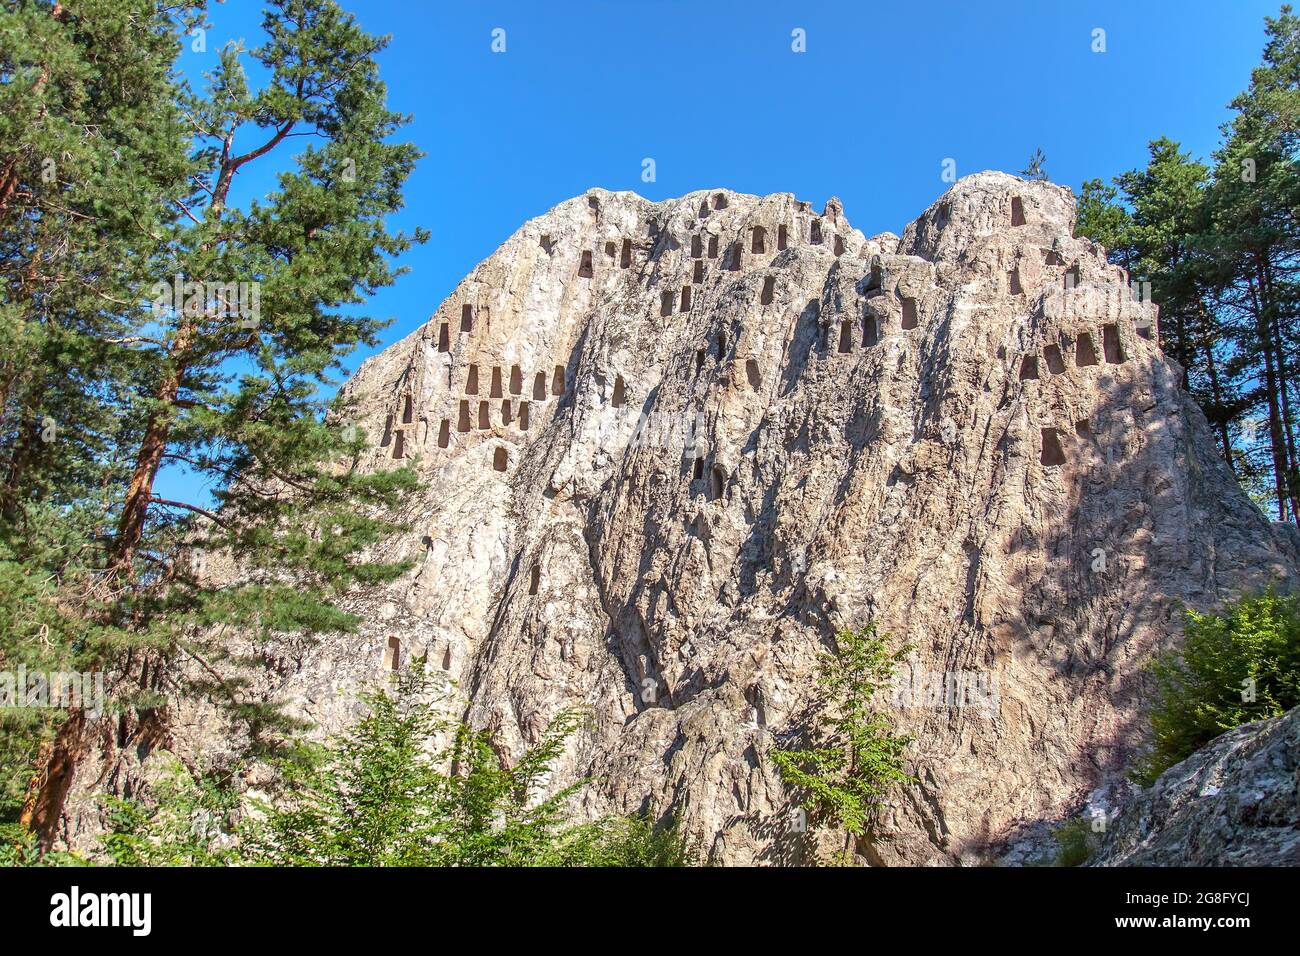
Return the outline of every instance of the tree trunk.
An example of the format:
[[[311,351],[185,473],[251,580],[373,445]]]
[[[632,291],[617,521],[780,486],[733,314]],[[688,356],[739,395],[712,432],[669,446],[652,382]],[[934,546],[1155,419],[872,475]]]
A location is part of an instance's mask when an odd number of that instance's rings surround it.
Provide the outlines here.
[[[1273,464],[1275,493],[1277,497],[1278,520],[1285,521],[1289,519],[1289,499],[1286,488],[1286,461],[1277,388],[1277,381],[1268,316],[1269,303],[1262,263],[1257,258],[1253,277],[1249,280],[1249,291],[1253,307],[1254,329],[1255,339],[1264,363],[1264,380],[1266,403],[1268,407],[1270,448]]]
[[[1233,476],[1237,475],[1235,464],[1233,460],[1233,448],[1227,421],[1220,411],[1224,408],[1222,389],[1219,381],[1217,365],[1214,354],[1213,342],[1207,341],[1204,347],[1208,377],[1210,382],[1212,399],[1216,407],[1220,412],[1217,424],[1222,444],[1222,449],[1225,460]]]
[[[1177,346],[1177,359],[1181,367],[1181,384],[1184,391],[1190,391],[1190,368],[1196,351],[1188,344],[1188,338],[1186,317],[1180,312],[1175,319]]]
[[[74,778],[77,764],[85,750],[84,735],[86,724],[84,713],[79,709],[73,709],[38,762],[42,768],[31,780],[20,818],[21,824],[36,834],[42,851],[49,849],[56,837],[66,799]]]
[[[182,384],[191,334],[190,325],[181,325],[170,351],[170,366],[156,390],[155,398],[161,407],[151,412],[141,444],[119,522],[113,557],[115,567],[130,577],[133,557],[142,537],[155,479],[168,443],[174,407]]]
[[[181,387],[192,329],[186,324],[180,327],[171,350],[171,363],[154,395],[161,406],[151,413],[141,444],[119,524],[111,565],[127,578],[131,577],[134,554],[142,537],[155,479],[170,436],[173,408]],[[74,711],[59,732],[31,782],[21,821],[37,833],[43,848],[48,848],[54,837],[77,766],[86,749],[85,739],[88,723],[81,711]]]
[[[1300,517],[1297,498],[1300,491],[1297,487],[1297,458],[1289,391],[1289,374],[1284,345],[1281,335],[1280,324],[1275,315],[1271,324],[1272,346],[1276,354],[1283,435],[1287,463],[1286,484],[1293,521]]]
[[[1287,465],[1285,451],[1285,442],[1278,399],[1277,378],[1271,344],[1267,341],[1267,328],[1259,328],[1258,332],[1263,336],[1262,349],[1265,365],[1265,385],[1269,417],[1269,432],[1279,521],[1289,521],[1289,498],[1286,479]]]

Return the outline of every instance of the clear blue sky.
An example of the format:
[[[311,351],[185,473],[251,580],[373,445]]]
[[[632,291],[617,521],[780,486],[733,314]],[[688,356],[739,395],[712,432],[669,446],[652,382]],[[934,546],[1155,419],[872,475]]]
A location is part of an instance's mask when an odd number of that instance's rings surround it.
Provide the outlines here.
[[[900,230],[942,192],[941,162],[951,156],[960,175],[991,168],[1018,172],[1036,147],[1043,148],[1052,180],[1072,186],[1143,164],[1147,141],[1165,134],[1204,157],[1214,149],[1229,99],[1246,86],[1263,46],[1263,17],[1277,14],[1279,3],[1253,0],[978,0],[771,2],[764,0],[519,0],[341,0],[368,32],[393,36],[380,61],[392,108],[414,115],[405,134],[427,153],[407,186],[407,208],[394,225],[429,227],[433,239],[403,257],[412,272],[374,297],[368,313],[396,320],[383,336],[387,345],[421,325],[465,274],[529,218],[593,186],[633,190],[653,200],[720,186],[751,193],[792,192],[818,207],[837,194],[851,223],[867,234]],[[205,53],[185,51],[181,63],[191,75],[210,68],[226,40],[260,43],[260,3],[230,0],[214,10]],[[190,481],[173,472],[159,493],[196,493]],[[273,167],[252,170],[247,190],[267,191]],[[641,182],[642,159],[656,161],[657,182]],[[493,29],[506,30],[506,53],[491,52]],[[793,29],[806,31],[806,53],[791,51]],[[1091,51],[1095,28],[1105,29],[1106,52]]]

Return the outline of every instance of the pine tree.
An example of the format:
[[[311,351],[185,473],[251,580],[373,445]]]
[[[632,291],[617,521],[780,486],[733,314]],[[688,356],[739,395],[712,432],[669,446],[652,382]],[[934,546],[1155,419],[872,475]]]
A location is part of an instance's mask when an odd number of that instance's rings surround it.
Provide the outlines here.
[[[74,12],[44,2],[9,3],[0,10],[0,350],[0,621],[0,669],[82,672],[96,667],[101,646],[121,635],[100,613],[114,598],[101,577],[115,488],[124,477],[124,449],[138,438],[139,420],[132,396],[143,367],[129,340],[146,318],[135,296],[151,277],[172,214],[169,199],[188,165],[186,140],[175,118],[179,88],[172,71],[180,32],[194,21],[196,3],[178,3],[164,14],[146,0],[86,0]],[[6,710],[0,717],[0,823],[15,823],[32,768],[60,721],[55,710]]]
[[[1294,163],[1251,135],[1249,123],[1240,123],[1217,154],[1214,180],[1207,199],[1209,223],[1200,241],[1215,280],[1218,319],[1235,344],[1230,366],[1242,380],[1241,408],[1252,421],[1263,421],[1264,429],[1246,428],[1239,471],[1263,485],[1260,496],[1272,500],[1279,520],[1295,520],[1297,515],[1292,366],[1295,359],[1295,259],[1297,240],[1290,210],[1300,203],[1300,183]]]
[[[1223,284],[1207,254],[1208,194],[1211,170],[1180,149],[1180,145],[1164,137],[1149,144],[1150,160],[1145,169],[1126,172],[1116,179],[1130,209],[1127,232],[1115,258],[1127,268],[1136,283],[1150,282],[1150,295],[1160,306],[1159,343],[1183,368],[1182,385],[1196,398],[1219,438],[1221,452],[1230,468],[1239,468],[1230,424],[1241,414],[1240,377],[1233,359],[1233,340],[1215,306]]]
[[[142,365],[123,342],[144,320],[135,293],[150,277],[163,233],[173,218],[168,197],[184,177],[187,144],[174,114],[179,88],[172,73],[177,30],[193,20],[193,3],[181,3],[166,17],[144,0],[88,0],[72,12],[48,3],[17,3],[0,10],[0,231],[0,274],[5,292],[0,308],[0,512],[10,533],[31,537],[22,505],[53,513],[85,503],[121,466],[114,453],[137,423],[122,413]]]
[[[1231,103],[1235,116],[1224,128],[1225,141],[1216,155],[1216,169],[1209,199],[1211,225],[1205,247],[1223,285],[1221,304],[1236,329],[1238,360],[1249,380],[1244,398],[1247,407],[1262,409],[1267,426],[1265,471],[1271,474],[1271,494],[1280,520],[1300,521],[1300,471],[1295,438],[1295,367],[1300,337],[1297,315],[1300,230],[1294,211],[1300,207],[1300,168],[1297,163],[1300,140],[1300,20],[1284,5],[1278,18],[1266,18],[1267,41],[1261,66],[1254,70],[1249,88]]]
[[[1254,71],[1249,89],[1233,101],[1234,118],[1223,127],[1223,140],[1211,168],[1195,160],[1166,138],[1152,142],[1148,166],[1121,175],[1110,188],[1095,180],[1084,184],[1079,210],[1079,232],[1106,245],[1112,260],[1126,267],[1136,280],[1150,279],[1153,299],[1161,306],[1160,342],[1184,370],[1184,385],[1197,400],[1215,430],[1222,453],[1244,488],[1264,507],[1274,507],[1278,520],[1300,521],[1300,460],[1297,456],[1295,370],[1300,351],[1300,231],[1293,211],[1300,207],[1300,21],[1286,5],[1277,18],[1266,18],[1267,41],[1261,66]]]
[[[1046,158],[1041,148],[1036,148],[1029,161],[1026,169],[1021,171],[1020,175],[1024,178],[1035,181],[1047,181],[1049,177],[1045,169]]]
[[[1126,207],[1120,203],[1118,189],[1098,179],[1093,179],[1084,182],[1077,200],[1075,233],[1101,243],[1106,249],[1111,260],[1131,269],[1132,254],[1130,232],[1132,225],[1131,217]]]
[[[784,783],[797,794],[811,822],[844,831],[844,863],[850,861],[855,841],[867,835],[887,793],[895,786],[910,779],[904,768],[904,751],[911,739],[894,733],[890,716],[876,709],[873,699],[894,677],[898,655],[889,652],[885,639],[876,635],[874,623],[859,630],[841,632],[836,636],[837,653],[823,655],[818,673],[818,691],[810,709],[804,745],[774,748],[769,754]]]
[[[264,43],[253,51],[226,46],[206,90],[196,93],[175,76],[175,58],[202,5],[157,6],[138,0],[95,0],[67,9],[16,3],[2,22],[5,111],[18,137],[0,145],[0,215],[22,224],[8,252],[0,360],[7,490],[0,497],[0,561],[14,562],[13,586],[0,597],[22,625],[10,648],[55,644],[79,669],[105,672],[129,738],[160,732],[164,691],[209,695],[243,724],[254,751],[273,751],[296,727],[276,709],[246,695],[247,666],[261,666],[249,645],[287,631],[305,636],[355,626],[332,602],[349,586],[391,579],[404,567],[366,559],[367,551],[393,529],[377,517],[415,483],[409,468],[362,476],[354,465],[365,438],[327,398],[351,349],[375,343],[384,323],[353,308],[401,274],[392,261],[426,233],[391,233],[384,222],[396,209],[419,152],[392,137],[407,119],[388,110],[374,58],[387,41],[369,36],[331,0],[271,0],[263,20]],[[49,844],[76,764],[101,739],[90,715],[74,707],[41,752],[21,818]],[[165,500],[153,490],[160,468],[180,465],[214,488],[214,502]],[[275,192],[241,206],[231,201],[241,174],[270,162],[280,171]],[[207,553],[231,558],[242,572],[219,586],[203,572]],[[32,427],[53,406],[61,441],[42,443]],[[48,153],[60,155],[59,179],[35,185]],[[94,130],[70,161],[59,148]],[[254,90],[244,69],[251,59],[265,80]],[[32,331],[56,307],[60,324]],[[49,524],[64,529],[49,546]]]

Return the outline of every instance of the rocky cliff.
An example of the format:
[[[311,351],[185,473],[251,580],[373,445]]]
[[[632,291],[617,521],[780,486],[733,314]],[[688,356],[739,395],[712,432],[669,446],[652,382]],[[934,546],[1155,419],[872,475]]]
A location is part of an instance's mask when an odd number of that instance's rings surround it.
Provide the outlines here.
[[[1300,866],[1300,708],[1281,716],[1234,728],[1164,773],[1153,786],[1137,794],[1110,825],[1092,864],[1104,866],[1228,866],[1232,865]]]
[[[1242,587],[1296,576],[1297,550],[1240,492],[1154,334],[1156,314],[1094,243],[1073,237],[1074,203],[1068,188],[985,172],[959,181],[899,236],[855,231],[835,199],[819,214],[792,196],[697,192],[664,203],[595,189],[528,222],[467,276],[421,329],[366,362],[346,387],[354,423],[374,439],[363,468],[415,464],[426,485],[393,520],[410,524],[388,554],[416,562],[400,582],[349,598],[362,631],[315,646],[286,644],[274,693],[329,733],[349,721],[357,689],[416,658],[454,683],[448,709],[491,731],[501,752],[518,756],[562,708],[584,707],[593,718],[564,755],[562,777],[589,776],[582,813],[678,812],[722,863],[798,862],[810,848],[765,751],[797,731],[817,659],[838,629],[874,621],[912,654],[888,706],[908,734],[916,783],[898,792],[876,841],[857,847],[868,863],[985,862],[1067,813],[1117,772],[1137,738],[1141,663],[1177,636],[1181,604],[1204,608]],[[176,748],[212,748],[216,733],[206,717],[177,720]]]

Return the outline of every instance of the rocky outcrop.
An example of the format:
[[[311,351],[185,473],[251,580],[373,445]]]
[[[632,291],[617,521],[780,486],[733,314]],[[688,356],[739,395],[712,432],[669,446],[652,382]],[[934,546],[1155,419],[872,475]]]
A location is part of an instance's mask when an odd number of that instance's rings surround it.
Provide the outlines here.
[[[1107,827],[1106,836],[1090,864],[1105,866],[1300,866],[1300,708],[1283,715],[1239,727],[1218,737],[1190,757],[1166,771],[1150,788],[1139,792]]]
[[[449,681],[448,709],[491,731],[501,752],[518,756],[562,708],[583,707],[592,718],[561,760],[560,777],[589,777],[580,813],[678,813],[721,863],[799,862],[810,846],[765,752],[797,732],[819,654],[838,630],[871,620],[911,650],[903,681],[887,701],[912,744],[914,784],[899,791],[862,858],[879,864],[982,862],[1115,777],[1135,739],[1142,662],[1177,635],[1181,605],[1208,607],[1237,588],[1296,575],[1296,547],[1248,501],[1218,457],[1204,420],[1154,340],[1155,309],[1131,295],[1127,276],[1094,243],[1073,237],[1074,202],[1068,188],[986,172],[959,181],[900,236],[863,236],[832,199],[820,214],[787,193],[761,197],[713,190],[655,204],[633,194],[592,190],[527,223],[461,283],[421,329],[366,362],[346,387],[353,422],[373,439],[362,468],[414,464],[426,483],[394,518],[412,529],[389,542],[385,556],[413,558],[415,569],[396,583],[349,596],[362,630],[313,646],[286,639],[266,694],[283,698],[327,734],[351,720],[358,689],[416,658]],[[176,714],[176,747],[215,755],[227,746],[209,715]]]

